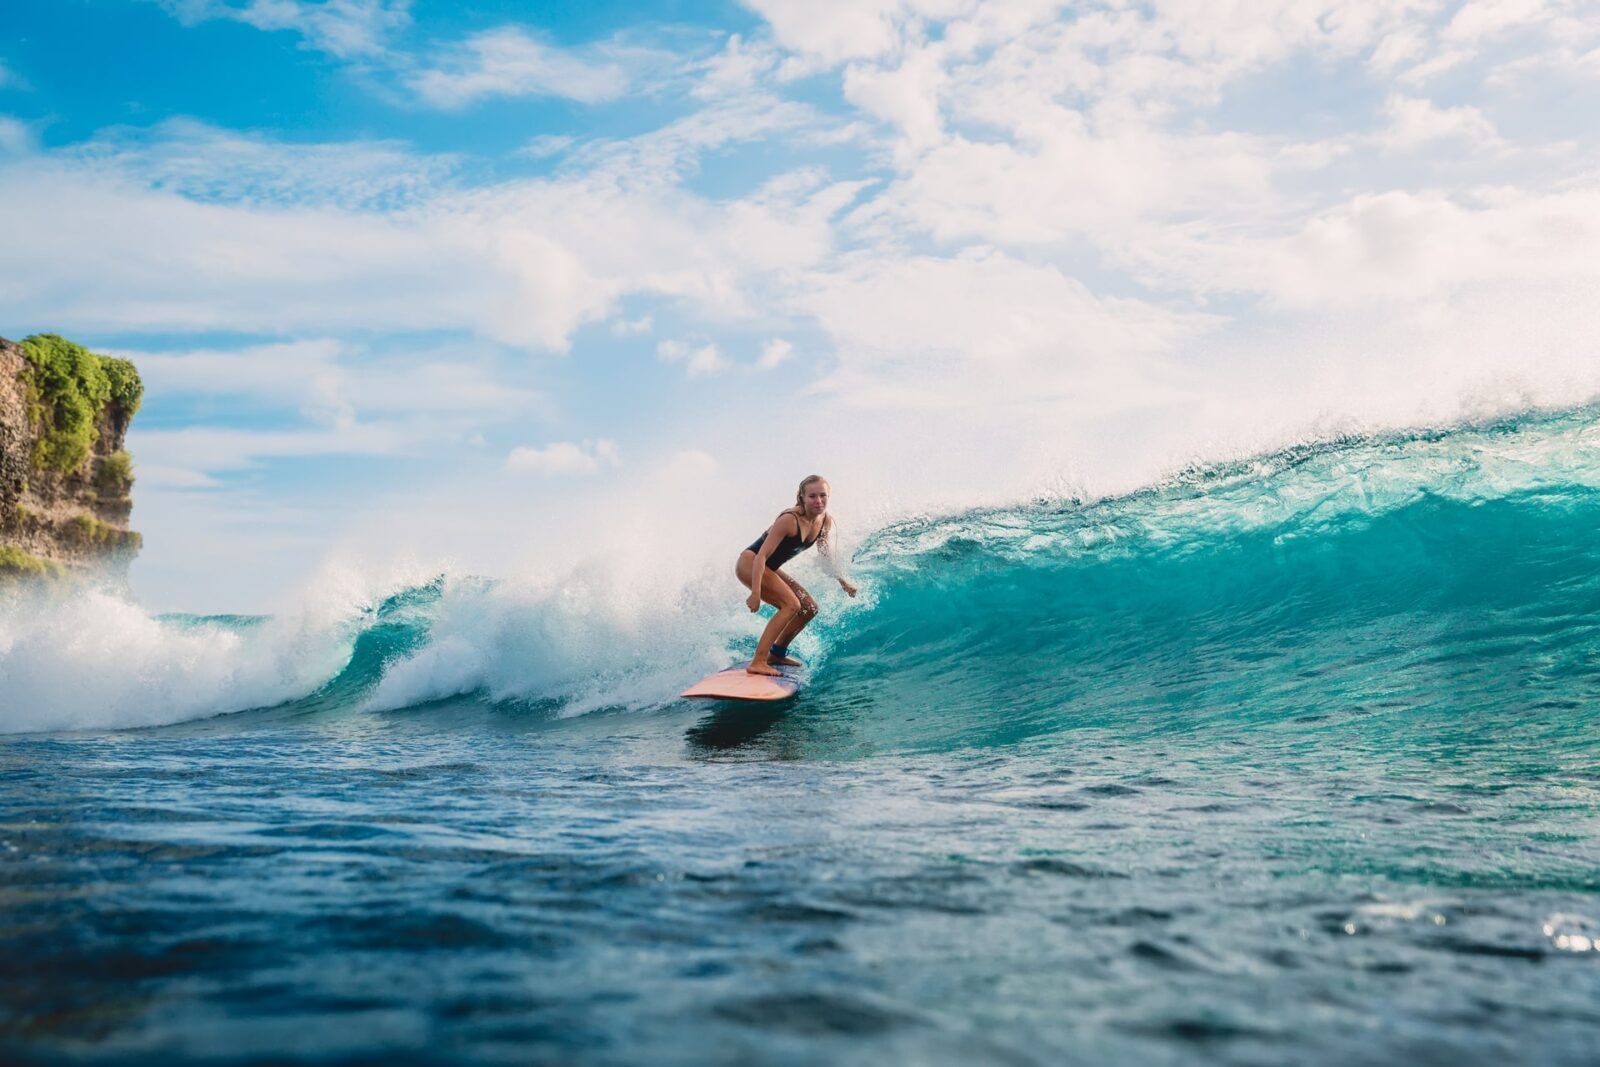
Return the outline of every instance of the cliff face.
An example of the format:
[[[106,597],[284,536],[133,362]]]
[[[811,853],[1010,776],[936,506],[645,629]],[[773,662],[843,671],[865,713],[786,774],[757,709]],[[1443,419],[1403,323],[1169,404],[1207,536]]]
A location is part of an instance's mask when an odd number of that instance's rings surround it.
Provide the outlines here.
[[[58,338],[43,336],[27,339],[28,349],[0,337],[0,575],[125,567],[139,549],[140,536],[126,528],[131,509],[132,466],[122,444],[143,388],[129,363],[95,356]]]

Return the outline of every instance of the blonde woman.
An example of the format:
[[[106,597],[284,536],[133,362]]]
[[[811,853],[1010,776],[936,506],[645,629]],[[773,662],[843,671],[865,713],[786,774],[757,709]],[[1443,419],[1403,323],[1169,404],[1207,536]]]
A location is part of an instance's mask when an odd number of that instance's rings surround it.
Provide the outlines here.
[[[740,553],[736,567],[737,578],[751,591],[746,602],[751,612],[757,612],[763,600],[779,609],[763,629],[754,657],[746,669],[749,674],[779,676],[778,666],[799,666],[801,662],[788,655],[788,646],[817,613],[816,602],[802,586],[780,568],[797,554],[820,542],[819,555],[846,594],[854,598],[858,588],[842,575],[828,539],[834,522],[827,511],[830,488],[825,478],[813,474],[800,482],[794,507],[783,510],[765,532]]]

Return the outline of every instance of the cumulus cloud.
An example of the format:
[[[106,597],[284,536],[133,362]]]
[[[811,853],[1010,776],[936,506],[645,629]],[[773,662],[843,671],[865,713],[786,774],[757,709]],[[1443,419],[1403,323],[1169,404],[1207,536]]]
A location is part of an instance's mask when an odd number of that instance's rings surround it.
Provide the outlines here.
[[[851,405],[950,409],[1094,393],[1111,397],[1117,388],[1132,385],[1153,356],[1171,352],[1179,340],[1207,323],[1205,316],[1167,310],[1145,301],[1097,296],[1080,281],[1052,266],[1031,264],[994,249],[974,249],[953,257],[924,256],[892,258],[864,254],[847,258],[839,270],[812,275],[794,299],[797,308],[812,315],[835,342],[837,365],[817,387]]]
[[[1506,190],[1485,192],[1477,201],[1434,193],[1391,192],[1357,197],[1332,211],[1312,219],[1296,234],[1278,243],[1276,254],[1254,285],[1287,301],[1328,305],[1438,298],[1457,288],[1501,281],[1521,286],[1538,281],[1600,285],[1600,190],[1530,194]]]
[[[1404,150],[1441,140],[1459,139],[1474,145],[1496,146],[1501,143],[1493,124],[1478,108],[1467,106],[1442,109],[1429,100],[1411,98],[1396,94],[1389,97],[1383,110],[1390,123],[1382,135],[1383,144],[1391,148]]]
[[[540,447],[525,446],[512,449],[505,462],[505,470],[517,474],[552,475],[592,475],[605,468],[617,466],[620,462],[617,444],[609,438],[576,442],[556,442]]]

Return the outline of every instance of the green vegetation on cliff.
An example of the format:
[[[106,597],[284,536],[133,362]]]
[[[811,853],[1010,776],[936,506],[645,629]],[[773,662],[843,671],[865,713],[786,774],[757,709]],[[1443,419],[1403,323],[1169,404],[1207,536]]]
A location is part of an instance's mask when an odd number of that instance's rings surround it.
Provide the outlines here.
[[[141,535],[136,532],[123,530],[110,525],[87,513],[80,513],[72,517],[69,526],[71,537],[80,544],[104,548],[136,551],[142,544]]]
[[[134,476],[131,456],[125,451],[118,451],[100,460],[96,474],[96,483],[103,491],[120,495],[126,495],[134,482]]]
[[[32,461],[37,468],[70,472],[83,465],[97,437],[99,420],[109,404],[117,407],[123,425],[138,410],[144,387],[133,364],[128,360],[98,355],[55,334],[36,334],[20,342],[30,368],[22,374],[28,386],[33,419],[40,432]]]
[[[39,558],[13,546],[0,546],[0,580],[19,577],[59,578],[66,574],[66,570],[60,563]]]

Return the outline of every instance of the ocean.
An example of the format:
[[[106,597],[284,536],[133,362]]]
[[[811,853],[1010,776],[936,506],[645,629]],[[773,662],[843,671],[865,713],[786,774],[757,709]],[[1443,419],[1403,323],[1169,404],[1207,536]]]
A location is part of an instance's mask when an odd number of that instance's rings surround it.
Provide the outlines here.
[[[1047,500],[904,519],[868,534],[854,551],[855,601],[794,565],[818,593],[823,613],[798,644],[809,682],[793,702],[761,707],[682,702],[678,689],[751,653],[757,628],[728,572],[670,595],[621,592],[597,572],[546,580],[440,575],[271,617],[153,616],[111,592],[13,599],[0,612],[0,1052],[8,1062],[762,1063],[1596,1063],[1600,1043],[1600,411],[1587,409],[1412,433],[1327,441],[1180,474],[1115,499]]]

